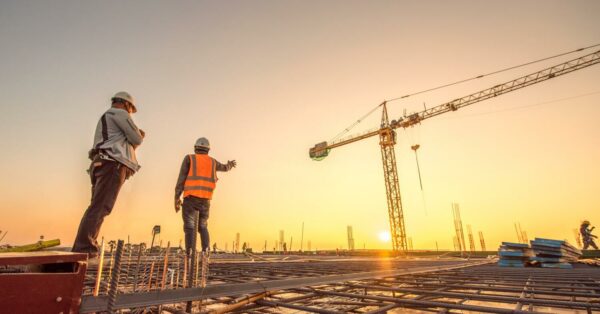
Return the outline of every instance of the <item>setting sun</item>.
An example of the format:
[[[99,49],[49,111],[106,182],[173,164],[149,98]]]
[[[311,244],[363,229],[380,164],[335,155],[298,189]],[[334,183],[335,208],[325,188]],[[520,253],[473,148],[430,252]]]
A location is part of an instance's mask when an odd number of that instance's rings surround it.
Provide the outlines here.
[[[390,242],[391,238],[390,232],[388,231],[381,231],[378,235],[378,237],[381,242],[386,242],[384,243]]]

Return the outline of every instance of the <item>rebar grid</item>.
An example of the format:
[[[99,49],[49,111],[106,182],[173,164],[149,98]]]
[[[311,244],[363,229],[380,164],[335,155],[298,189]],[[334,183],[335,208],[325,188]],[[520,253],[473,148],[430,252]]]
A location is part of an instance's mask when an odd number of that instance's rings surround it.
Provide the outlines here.
[[[465,264],[465,260],[423,260],[389,259],[306,260],[286,261],[281,260],[254,262],[249,259],[242,261],[240,255],[224,255],[212,260],[208,271],[207,286],[212,288],[222,286],[218,294],[200,295],[205,291],[199,289],[193,313],[215,312],[256,313],[366,313],[433,312],[450,313],[458,311],[497,313],[548,313],[581,311],[590,313],[600,310],[600,268],[578,265],[573,269],[513,268],[502,268],[495,265],[475,266],[458,269],[446,269],[439,271],[419,271],[418,269],[433,267],[452,267]],[[161,290],[160,278],[180,278],[165,282],[164,289],[174,291],[183,288],[184,269],[182,252],[172,252],[168,257],[167,277],[163,273],[164,252],[148,254],[140,258],[140,263],[127,268],[127,261],[124,256],[119,292],[131,294],[136,283],[138,293]],[[364,279],[309,286],[309,278],[388,270],[395,271],[407,270],[405,274],[377,278],[369,277]],[[265,287],[263,292],[232,291],[234,287],[245,285],[250,282],[264,283]],[[298,280],[299,284],[279,290],[266,288],[269,283],[284,281],[291,279]],[[170,302],[171,309],[182,309],[182,304]],[[124,312],[137,313],[142,311],[133,307]],[[109,272],[110,262],[103,267],[103,272]],[[126,270],[139,268],[141,273],[134,273]],[[143,310],[149,312],[157,312],[150,307]],[[96,278],[92,271],[89,278]],[[154,264],[154,272],[149,270]]]
[[[268,313],[273,309],[285,312],[292,309],[318,313],[354,313],[439,312],[466,311],[496,313],[553,313],[577,310],[590,313],[600,310],[600,269],[585,267],[577,267],[571,270],[560,269],[512,268],[503,268],[493,265],[418,274],[412,274],[380,279],[372,279],[341,283],[317,287],[310,287],[287,290],[294,296],[287,297],[273,296],[240,309],[236,312]]]

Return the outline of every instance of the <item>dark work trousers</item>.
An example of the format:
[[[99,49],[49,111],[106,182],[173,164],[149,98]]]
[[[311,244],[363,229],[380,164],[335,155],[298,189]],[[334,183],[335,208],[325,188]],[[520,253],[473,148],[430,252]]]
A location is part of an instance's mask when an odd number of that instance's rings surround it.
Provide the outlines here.
[[[97,240],[104,218],[111,213],[121,187],[126,179],[130,170],[125,166],[115,161],[96,159],[93,163],[90,173],[92,188],[92,194],[91,201],[81,220],[78,231],[72,250],[74,252],[81,252],[85,253],[98,254],[99,248]]]
[[[594,249],[598,250],[598,248],[593,239],[594,238],[588,237],[590,238],[584,238],[583,241],[584,245],[583,250],[587,250],[589,246],[593,247]]]
[[[194,226],[197,215],[199,215],[198,228],[197,232],[199,232],[201,237],[202,252],[208,251],[210,242],[208,228],[208,220],[209,216],[210,200],[192,196],[184,197],[182,213],[185,237],[186,252],[189,254],[193,248],[195,233],[196,232]]]

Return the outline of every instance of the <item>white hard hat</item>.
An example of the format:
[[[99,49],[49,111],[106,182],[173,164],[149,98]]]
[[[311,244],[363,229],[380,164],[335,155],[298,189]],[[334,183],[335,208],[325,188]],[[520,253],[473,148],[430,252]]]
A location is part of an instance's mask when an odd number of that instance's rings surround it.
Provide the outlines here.
[[[210,144],[208,139],[204,137],[203,137],[196,139],[195,147],[197,148],[201,148],[210,149]]]
[[[120,99],[124,100],[128,102],[132,105],[133,109],[133,113],[137,112],[137,110],[134,98],[127,92],[123,91],[119,91],[121,92],[117,92],[112,98],[113,100],[116,99]]]

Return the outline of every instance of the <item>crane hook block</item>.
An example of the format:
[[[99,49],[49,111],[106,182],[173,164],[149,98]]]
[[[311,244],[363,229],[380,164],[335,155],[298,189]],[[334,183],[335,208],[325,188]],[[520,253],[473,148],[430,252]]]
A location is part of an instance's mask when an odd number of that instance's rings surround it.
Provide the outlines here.
[[[314,160],[320,161],[321,160],[328,156],[330,149],[327,148],[328,146],[327,142],[323,142],[316,144],[314,147],[309,150],[309,156]]]

